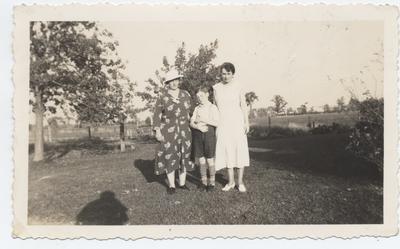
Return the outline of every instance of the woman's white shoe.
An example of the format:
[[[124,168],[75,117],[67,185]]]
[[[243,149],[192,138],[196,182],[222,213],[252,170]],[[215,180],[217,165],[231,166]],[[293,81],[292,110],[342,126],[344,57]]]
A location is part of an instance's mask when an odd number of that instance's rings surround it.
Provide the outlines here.
[[[224,188],[222,188],[222,191],[228,191],[234,188],[235,186],[235,184],[231,184],[230,186],[230,184],[226,184]]]
[[[247,191],[245,186],[243,185],[245,184],[241,184],[238,186],[239,192],[246,192]]]

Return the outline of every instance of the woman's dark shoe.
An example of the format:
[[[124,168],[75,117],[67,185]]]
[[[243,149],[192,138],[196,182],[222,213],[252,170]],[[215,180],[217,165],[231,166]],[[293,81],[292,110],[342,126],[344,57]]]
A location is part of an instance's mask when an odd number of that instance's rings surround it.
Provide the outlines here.
[[[208,186],[207,187],[207,192],[213,192],[215,190],[215,186],[214,185],[210,185]]]
[[[185,185],[180,186],[179,184],[178,188],[183,190],[190,191],[190,189]]]
[[[207,186],[203,184],[199,184],[201,185],[198,185],[198,189],[202,192],[206,191],[207,190]]]
[[[176,189],[173,187],[168,187],[167,189],[167,193],[171,195],[176,193]]]

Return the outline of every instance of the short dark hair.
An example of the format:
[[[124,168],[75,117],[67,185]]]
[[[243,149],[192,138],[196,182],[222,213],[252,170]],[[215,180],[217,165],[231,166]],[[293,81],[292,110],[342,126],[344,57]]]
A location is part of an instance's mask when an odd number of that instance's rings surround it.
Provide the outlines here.
[[[211,88],[207,85],[203,85],[199,87],[195,92],[196,94],[200,92],[208,93],[209,95]]]
[[[227,62],[223,63],[220,67],[221,73],[223,68],[224,69],[228,72],[232,72],[232,74],[235,74],[235,68],[233,64],[229,62]]]

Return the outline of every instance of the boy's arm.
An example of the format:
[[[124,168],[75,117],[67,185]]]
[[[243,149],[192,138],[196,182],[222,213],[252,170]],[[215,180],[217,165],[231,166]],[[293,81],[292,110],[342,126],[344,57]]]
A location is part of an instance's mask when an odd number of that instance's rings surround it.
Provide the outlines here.
[[[190,127],[194,128],[195,129],[199,129],[197,124],[196,121],[197,112],[197,108],[195,108],[193,112],[192,116],[190,120]]]
[[[209,119],[205,122],[209,125],[216,127],[218,126],[219,118],[219,113],[218,109],[215,105],[211,105]]]

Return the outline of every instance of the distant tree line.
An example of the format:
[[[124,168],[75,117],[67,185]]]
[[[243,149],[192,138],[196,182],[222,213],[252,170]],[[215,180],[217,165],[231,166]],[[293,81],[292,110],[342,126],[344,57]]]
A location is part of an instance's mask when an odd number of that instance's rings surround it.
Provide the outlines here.
[[[322,106],[322,110],[315,110],[314,106],[309,106],[309,102],[305,102],[296,108],[291,107],[287,107],[288,103],[281,95],[274,95],[271,100],[272,104],[271,106],[258,108],[253,108],[250,112],[251,117],[261,117],[281,115],[300,115],[304,114],[327,113],[337,113],[351,111],[358,111],[359,109],[360,101],[353,97],[349,101],[346,105],[344,97],[337,98],[336,105],[332,106],[326,104]]]

